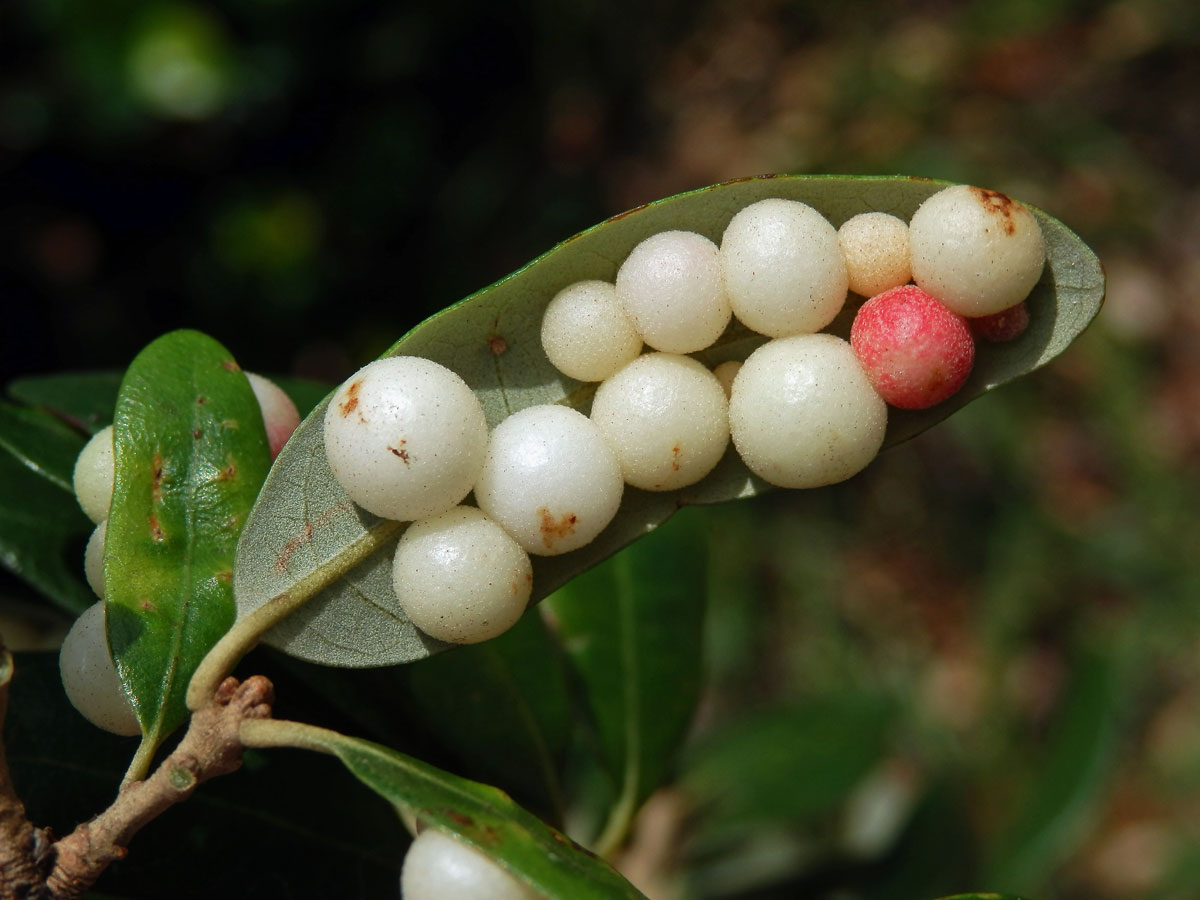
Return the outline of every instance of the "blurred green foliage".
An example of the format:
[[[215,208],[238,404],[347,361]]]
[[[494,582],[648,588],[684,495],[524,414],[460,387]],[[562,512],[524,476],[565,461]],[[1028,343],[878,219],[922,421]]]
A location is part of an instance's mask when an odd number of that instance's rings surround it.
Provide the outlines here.
[[[1003,0],[843,6],[811,2],[441,5],[299,0],[187,3],[28,0],[0,7],[0,289],[3,380],[34,373],[124,366],[149,339],[180,324],[211,331],[250,369],[336,381],[416,323],[608,214],[684,189],[758,171],[899,172],[973,182],[1006,191],[1063,219],[1099,252],[1111,279],[1103,317],[1068,355],[1037,376],[989,396],[837,488],[776,495],[699,513],[719,551],[709,555],[705,690],[679,784],[650,798],[625,865],[659,896],[919,898],[985,888],[1049,900],[1193,897],[1200,864],[1200,569],[1200,322],[1195,248],[1200,240],[1200,8],[1183,0]],[[29,610],[30,589],[0,582],[5,610]],[[420,732],[408,736],[431,759],[446,751]]]

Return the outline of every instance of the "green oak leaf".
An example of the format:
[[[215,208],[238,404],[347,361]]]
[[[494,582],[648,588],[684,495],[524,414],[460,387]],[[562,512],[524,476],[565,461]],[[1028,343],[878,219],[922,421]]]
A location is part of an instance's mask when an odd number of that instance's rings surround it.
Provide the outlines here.
[[[114,416],[115,484],[104,559],[107,625],[110,646],[123,683],[131,697],[144,735],[141,757],[146,757],[186,716],[184,693],[194,667],[235,619],[232,579],[235,544],[270,463],[262,416],[247,379],[227,350],[209,337],[194,331],[175,331],[152,342],[135,358],[123,380]]]
[[[82,578],[82,545],[92,526],[78,505],[73,492],[72,475],[75,460],[86,438],[47,411],[22,408],[0,401],[0,565],[22,578],[67,612],[78,614],[96,600]]]
[[[73,425],[93,434],[111,423],[113,411],[123,375],[115,371],[94,372],[73,372],[27,377],[15,380],[8,385],[8,394],[26,405],[54,413]]]
[[[455,653],[437,656],[392,671],[408,700],[420,713],[422,727],[452,753],[465,774],[501,787],[549,821],[562,823],[566,802],[560,777],[573,723],[566,674],[553,636],[537,614],[524,617],[497,638],[465,647]]]
[[[546,601],[549,617],[571,664],[596,731],[602,760],[619,794],[597,846],[606,849],[619,842],[640,804],[665,778],[691,722],[700,695],[702,664],[700,652],[706,601],[706,536],[694,516],[682,515],[610,559],[567,584]]]
[[[491,858],[543,896],[557,900],[644,900],[644,896],[604,861],[583,848],[524,809],[495,787],[464,779],[377,744],[312,726],[278,722],[246,722],[242,734],[250,745],[299,747],[335,755],[362,783],[391,803],[401,817],[451,833]],[[258,744],[254,735],[271,733],[272,743]]]
[[[417,355],[442,363],[463,377],[479,397],[491,426],[529,405],[559,402],[588,412],[593,386],[573,381],[555,370],[540,349],[540,326],[543,310],[558,290],[580,279],[612,280],[625,256],[645,237],[669,229],[694,230],[718,242],[731,216],[746,205],[771,196],[804,201],[819,210],[836,226],[857,213],[878,209],[909,219],[921,202],[946,184],[905,177],[775,176],[733,181],[668,198],[615,217],[569,239],[516,272],[419,324],[388,350],[386,355]],[[438,652],[447,646],[421,635],[398,608],[391,587],[391,552],[404,524],[378,519],[352,504],[331,474],[323,449],[324,401],[306,418],[278,459],[251,516],[239,548],[235,587],[240,611],[247,612],[280,595],[314,594],[313,599],[266,634],[267,642],[301,658],[338,666],[372,666],[409,662]],[[913,412],[891,410],[885,447],[911,438],[986,392],[1038,368],[1065,350],[1097,313],[1104,295],[1104,275],[1093,252],[1060,222],[1035,209],[1047,245],[1047,264],[1029,299],[1031,327],[1015,342],[980,346],[971,378],[956,396],[932,409]],[[627,488],[618,516],[594,542],[571,553],[534,560],[534,602],[665,521],[681,506],[731,500],[773,489],[750,474],[731,449],[713,472],[698,484],[674,492],[654,493]],[[715,346],[693,356],[708,364],[745,357],[766,339],[734,323]],[[829,330],[846,335],[853,313],[852,302]]]

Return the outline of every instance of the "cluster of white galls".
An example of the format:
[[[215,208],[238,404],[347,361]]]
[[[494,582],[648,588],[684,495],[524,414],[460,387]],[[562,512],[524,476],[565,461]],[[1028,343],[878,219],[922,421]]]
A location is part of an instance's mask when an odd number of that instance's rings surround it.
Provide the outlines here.
[[[76,709],[94,724],[113,733],[131,736],[141,734],[141,729],[129,698],[122,688],[107,642],[104,606],[104,558],[107,523],[112,500],[115,477],[113,428],[110,424],[93,435],[77,458],[73,473],[73,485],[80,507],[96,526],[86,545],[84,564],[86,580],[100,600],[79,616],[66,635],[60,653],[60,672],[67,696]],[[299,415],[293,402],[284,391],[268,379],[254,373],[245,372],[262,412],[272,458],[277,454],[299,423]]]
[[[589,415],[555,404],[524,408],[489,431],[482,408],[469,386],[451,369],[424,358],[401,356],[376,360],[354,374],[333,394],[324,419],[325,450],[333,473],[352,501],[381,518],[412,522],[397,546],[393,571],[396,598],[414,625],[435,638],[460,644],[486,640],[508,629],[524,611],[533,585],[529,555],[557,555],[593,541],[618,512],[625,484],[647,491],[671,491],[694,484],[714,469],[731,441],[750,471],[773,485],[802,489],[838,482],[858,472],[876,455],[884,439],[888,410],[845,340],[821,331],[841,312],[850,291],[869,297],[913,279],[961,316],[985,316],[1021,303],[1039,277],[1045,257],[1040,229],[1028,209],[1008,201],[999,222],[991,193],[964,186],[944,189],[925,202],[909,223],[885,213],[863,213],[836,229],[816,210],[798,201],[766,198],[734,214],[718,245],[696,232],[669,231],[651,235],[634,247],[611,282],[588,280],[565,286],[548,302],[540,334],[547,359],[568,378],[598,383]],[[713,346],[734,318],[770,339],[741,363],[729,361],[711,370],[689,355]],[[475,506],[461,505],[473,491]]]

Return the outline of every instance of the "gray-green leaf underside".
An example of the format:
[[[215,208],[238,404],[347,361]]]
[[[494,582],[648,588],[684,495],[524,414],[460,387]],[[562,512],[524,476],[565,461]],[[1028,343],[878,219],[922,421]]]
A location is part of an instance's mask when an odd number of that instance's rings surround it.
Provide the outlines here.
[[[613,280],[623,259],[644,237],[673,228],[696,231],[718,242],[731,216],[747,205],[770,196],[804,201],[823,213],[836,227],[855,214],[876,209],[909,219],[920,203],[946,183],[903,177],[775,176],[733,181],[668,198],[615,217],[569,239],[516,272],[421,323],[384,354],[429,357],[459,373],[476,392],[492,427],[512,413],[534,404],[559,403],[589,411],[593,387],[569,379],[552,367],[540,348],[540,323],[544,308],[557,291],[579,279]],[[235,573],[235,593],[241,614],[310,582],[318,567],[329,574],[326,585],[303,607],[268,633],[266,641],[298,657],[330,665],[361,667],[404,663],[434,654],[447,646],[420,634],[397,606],[391,588],[391,554],[404,525],[378,519],[352,504],[334,479],[324,456],[322,429],[326,400],[314,409],[279,456],[241,537]],[[1047,265],[1028,301],[1032,321],[1026,333],[1010,344],[980,345],[971,379],[955,397],[933,409],[917,412],[891,411],[885,446],[893,446],[921,432],[983,393],[1038,368],[1063,351],[1096,315],[1104,295],[1104,277],[1097,258],[1081,240],[1056,219],[1035,210],[1047,244]],[[679,491],[657,494],[627,487],[617,519],[591,544],[566,555],[534,559],[534,602],[666,520],[678,507],[749,497],[772,488],[751,475],[731,448],[717,468],[700,483]],[[715,346],[694,356],[709,365],[745,357],[766,339],[735,323]],[[859,298],[851,297],[844,312],[829,330],[846,335]]]

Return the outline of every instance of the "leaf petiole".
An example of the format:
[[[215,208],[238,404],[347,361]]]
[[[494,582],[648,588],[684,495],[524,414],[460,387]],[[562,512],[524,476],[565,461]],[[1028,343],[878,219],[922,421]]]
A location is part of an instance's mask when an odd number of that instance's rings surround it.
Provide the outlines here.
[[[406,523],[389,520],[380,520],[334,558],[317,567],[294,583],[291,588],[277,595],[237,621],[214,645],[198,666],[189,684],[186,699],[188,709],[194,712],[210,704],[218,686],[234,667],[258,642],[262,635],[356,565],[376,551],[395,535]]]

